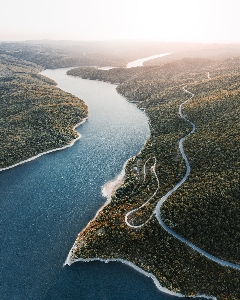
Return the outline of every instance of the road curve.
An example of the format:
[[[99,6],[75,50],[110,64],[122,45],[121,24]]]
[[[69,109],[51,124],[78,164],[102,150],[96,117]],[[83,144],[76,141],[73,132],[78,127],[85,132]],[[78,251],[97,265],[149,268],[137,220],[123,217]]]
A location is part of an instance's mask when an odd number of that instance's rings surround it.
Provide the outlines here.
[[[145,225],[152,217],[154,213],[154,211],[151,215],[144,223],[137,225],[131,225],[128,220],[129,215],[135,212],[136,212],[146,205],[156,194],[158,192],[160,185],[158,177],[155,170],[157,160],[154,156],[154,164],[151,168],[152,172],[153,172],[156,179],[157,183],[158,184],[156,189],[150,198],[146,201],[141,206],[130,211],[125,215],[125,222],[129,227],[134,228],[139,228]],[[144,167],[144,180],[145,182],[146,174],[146,164],[149,160],[150,158],[145,162]]]
[[[183,115],[182,110],[182,106],[193,98],[194,94],[190,92],[183,87],[183,91],[189,94],[190,98],[183,102],[179,107],[179,113],[180,117],[187,121],[192,126],[192,130],[184,137],[180,139],[179,144],[179,148],[183,158],[184,158],[186,166],[186,172],[183,178],[166,194],[159,200],[153,212],[147,221],[141,224],[137,225],[133,225],[129,223],[128,219],[129,215],[137,211],[146,205],[156,194],[159,190],[160,184],[158,177],[155,170],[156,163],[156,159],[154,156],[155,162],[151,168],[154,174],[158,184],[157,188],[150,198],[143,204],[141,206],[130,211],[125,215],[125,222],[129,227],[137,229],[143,226],[155,215],[160,225],[170,234],[180,241],[184,243],[194,250],[201,254],[207,258],[225,267],[228,267],[240,270],[240,265],[235,264],[218,258],[208,253],[176,233],[170,228],[165,224],[161,217],[160,213],[162,204],[167,200],[169,196],[173,194],[186,180],[190,172],[191,168],[186,155],[184,151],[183,144],[186,138],[194,132],[196,128],[194,124]],[[145,175],[146,164],[149,159],[144,163],[144,182],[146,174]]]
[[[160,214],[162,204],[167,200],[169,196],[173,194],[186,180],[188,176],[190,173],[190,166],[186,155],[183,148],[183,143],[187,137],[195,131],[195,125],[184,116],[182,112],[182,106],[189,101],[194,97],[194,94],[190,92],[183,87],[184,92],[188,93],[190,96],[190,98],[183,102],[179,107],[179,113],[180,117],[187,121],[188,123],[192,125],[192,129],[190,133],[189,133],[184,137],[180,139],[179,144],[179,148],[183,158],[184,158],[186,166],[186,172],[184,176],[181,181],[180,181],[159,200],[157,204],[154,212],[159,223],[166,231],[180,241],[184,243],[194,250],[201,254],[207,258],[223,266],[232,268],[240,270],[240,265],[235,264],[218,258],[208,253],[187,240],[176,233],[164,223],[161,217],[161,212]]]

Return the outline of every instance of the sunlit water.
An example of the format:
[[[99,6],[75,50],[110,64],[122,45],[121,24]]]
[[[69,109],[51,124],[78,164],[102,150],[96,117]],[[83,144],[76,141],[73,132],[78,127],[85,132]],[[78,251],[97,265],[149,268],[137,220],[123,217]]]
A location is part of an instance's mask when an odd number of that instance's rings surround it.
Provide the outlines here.
[[[155,55],[140,59],[138,59],[134,61],[128,63],[126,67],[129,68],[135,67],[142,66],[144,62],[149,60],[158,58],[171,54],[169,53],[165,53],[163,54]]]
[[[1,299],[5,300],[14,299],[100,299],[176,299],[176,298],[159,292],[155,286],[152,280],[140,274],[131,268],[117,262],[107,264],[99,262],[83,263],[76,263],[69,267],[61,267],[79,231],[85,227],[105,201],[101,194],[101,188],[105,182],[113,178],[120,172],[125,161],[140,151],[149,135],[148,121],[144,113],[128,102],[116,92],[116,86],[101,82],[80,79],[65,75],[66,69],[56,70],[45,70],[42,74],[54,79],[61,89],[70,92],[84,100],[89,107],[89,119],[78,130],[83,137],[72,147],[58,152],[45,155],[33,161],[0,173],[1,203],[2,219],[1,272],[2,278]]]

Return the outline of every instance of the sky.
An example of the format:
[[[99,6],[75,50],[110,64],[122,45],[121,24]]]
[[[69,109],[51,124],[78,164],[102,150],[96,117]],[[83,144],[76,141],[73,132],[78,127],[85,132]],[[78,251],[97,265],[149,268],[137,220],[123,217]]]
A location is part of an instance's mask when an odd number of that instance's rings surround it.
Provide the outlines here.
[[[53,40],[104,40],[135,39],[186,42],[221,43],[240,43],[240,0],[116,0],[6,0],[8,1],[0,0],[0,41],[52,39]]]

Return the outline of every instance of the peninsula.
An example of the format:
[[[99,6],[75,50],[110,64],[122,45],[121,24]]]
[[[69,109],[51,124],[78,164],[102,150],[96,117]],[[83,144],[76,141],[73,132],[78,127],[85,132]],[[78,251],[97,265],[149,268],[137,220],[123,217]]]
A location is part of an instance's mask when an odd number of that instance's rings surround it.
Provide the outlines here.
[[[33,63],[2,54],[0,57],[0,70],[1,82],[0,86],[1,92],[1,110],[0,117],[1,128],[0,135],[1,141],[0,168],[4,169],[35,156],[50,150],[63,147],[69,144],[78,137],[77,132],[73,130],[73,127],[87,117],[87,106],[83,101],[74,96],[55,87],[56,83],[42,75],[38,74],[42,67]]]
[[[175,293],[189,296],[202,295],[214,296],[218,299],[240,299],[240,262],[239,235],[240,231],[239,180],[239,164],[238,147],[239,143],[240,85],[240,57],[216,60],[199,58],[186,58],[158,65],[129,69],[115,69],[107,71],[85,68],[75,69],[67,73],[85,78],[121,83],[116,90],[139,107],[145,110],[149,118],[151,136],[140,153],[128,161],[125,169],[124,182],[112,196],[110,201],[99,211],[94,219],[79,234],[65,263],[70,264],[76,261],[87,261],[97,259],[106,261],[119,259],[130,262],[148,274],[152,274],[162,286]],[[178,145],[180,139],[187,136],[183,146],[191,169],[185,182],[179,186],[158,209],[160,199],[176,186],[186,175],[186,160],[180,151]],[[187,241],[220,261],[227,261],[227,265],[219,264],[193,249],[179,239]],[[160,217],[167,228],[165,228],[159,223]],[[193,134],[193,125],[197,128]],[[182,103],[181,114],[179,108]]]

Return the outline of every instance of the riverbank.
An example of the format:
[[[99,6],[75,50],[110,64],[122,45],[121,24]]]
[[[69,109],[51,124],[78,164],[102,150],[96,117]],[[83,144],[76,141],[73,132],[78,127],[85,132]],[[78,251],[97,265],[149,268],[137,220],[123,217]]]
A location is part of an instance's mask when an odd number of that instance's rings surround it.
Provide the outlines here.
[[[126,164],[125,164],[122,171],[121,172],[114,180],[108,182],[103,186],[102,190],[102,194],[107,200],[108,203],[111,199],[111,198],[119,187],[124,183],[125,167]]]
[[[43,155],[57,151],[60,151],[73,146],[81,137],[81,133],[80,135],[76,130],[76,128],[77,128],[85,122],[88,118],[86,118],[84,119],[73,127],[73,131],[75,131],[78,136],[78,137],[70,142],[71,143],[67,145],[62,147],[53,149],[40,153],[39,154],[28,159],[22,161],[11,166],[3,168],[0,168],[0,172],[3,171],[16,167],[20,165],[34,160],[42,156]]]
[[[153,194],[157,186],[151,181],[151,176],[147,176],[147,181],[139,180],[139,174],[133,171],[140,168],[151,156],[157,158],[156,173],[160,183],[160,189],[150,203],[141,209],[141,219],[148,218],[159,199],[165,194],[183,178],[186,171],[184,161],[179,150],[176,145],[180,139],[192,130],[191,126],[177,116],[179,107],[185,97],[182,88],[186,83],[196,96],[199,91],[193,106],[189,103],[184,109],[184,116],[189,107],[194,108],[196,102],[204,104],[200,99],[208,97],[213,101],[218,98],[214,96],[219,86],[224,88],[222,79],[218,76],[222,71],[226,72],[226,89],[231,90],[231,98],[237,95],[238,89],[236,73],[229,61],[214,63],[209,68],[209,61],[201,60],[185,60],[161,67],[147,68],[144,72],[135,68],[135,76],[117,87],[118,92],[130,100],[135,100],[139,107],[146,107],[146,112],[150,121],[151,137],[139,155],[127,164],[124,184],[116,191],[110,203],[99,212],[98,217],[85,228],[77,238],[73,256],[74,259],[100,258],[105,260],[119,258],[130,261],[145,271],[153,273],[164,286],[171,290],[190,296],[197,294],[213,295],[219,299],[239,299],[240,289],[239,271],[225,267],[219,265],[188,248],[186,244],[177,240],[161,228],[157,220],[153,218],[142,227],[137,229],[126,226],[125,217],[128,212],[140,207],[149,198],[148,194]],[[232,210],[232,217],[228,219],[228,223],[214,222],[214,226],[221,226],[221,230],[215,231],[219,233],[211,243],[211,248],[206,246],[213,231],[210,225],[203,228],[204,238],[198,246],[219,257],[230,261],[237,258],[239,252],[226,251],[226,247],[219,248],[229,243],[236,244],[236,240],[230,240],[237,235],[236,231],[238,210]],[[185,223],[195,222],[196,211],[188,195],[191,185],[191,178],[188,182],[189,189],[181,189],[181,193],[175,193],[179,197],[179,202],[174,204],[174,196],[163,205],[163,218],[169,227],[175,229],[178,225],[171,216],[166,216],[166,212],[179,217],[179,225],[183,219]],[[212,118],[211,112],[212,106],[203,105],[205,109],[198,110],[194,109],[194,118],[186,117],[191,120],[197,119],[196,126],[201,128],[201,124],[208,125],[208,120],[201,122],[201,118],[207,117]],[[220,132],[215,130],[217,123],[225,122],[217,107],[214,110],[214,124],[210,125],[211,130],[205,131],[214,136]],[[198,165],[198,181],[202,182],[201,193],[198,188],[199,197],[205,200],[206,183],[201,174],[207,174],[203,171],[200,175],[199,168],[204,167],[212,168],[212,164],[204,165]],[[202,160],[202,153],[198,151],[193,155],[188,155],[193,171],[192,176],[196,176],[196,168],[194,164],[194,159]],[[215,188],[211,202],[214,206],[215,212],[221,212],[217,208],[217,201],[220,193]],[[191,211],[191,215],[186,219],[183,212],[175,213],[182,205],[182,199],[186,199],[184,209]],[[219,245],[223,225],[232,233]],[[204,201],[199,202],[202,206],[201,215],[212,217],[212,210],[205,209]],[[237,156],[231,155],[233,174],[237,165]],[[229,190],[226,199],[232,198],[229,206],[238,204]],[[221,102],[225,111],[236,111],[229,108],[230,101]],[[205,76],[207,68],[216,76],[214,81],[212,74],[210,82]],[[231,132],[235,132],[235,116],[227,120],[232,124]],[[190,148],[195,148],[191,137],[186,142]],[[174,80],[166,81],[166,71],[169,77],[174,76]],[[224,165],[218,156],[219,163],[213,167]],[[225,182],[233,182],[224,174]],[[230,103],[234,107],[237,98]],[[204,130],[200,139],[204,142]],[[193,73],[188,77],[191,67]],[[204,223],[197,219],[198,225]],[[233,146],[228,152],[235,151]],[[184,226],[185,231],[190,227]],[[212,143],[209,147],[216,147]],[[144,176],[140,171],[140,178]],[[177,208],[172,210],[171,205]],[[232,221],[233,225],[228,224]],[[226,136],[225,132],[222,137]]]
[[[80,138],[77,133],[72,127],[81,122],[88,116],[88,109],[84,102],[71,94],[65,92],[56,87],[56,82],[38,73],[42,67],[32,63],[14,58],[6,55],[0,55],[1,72],[0,70],[1,82],[0,86],[1,92],[0,117],[0,137],[1,141],[0,168],[1,171],[15,167],[25,162],[30,161],[46,153],[50,153],[53,149],[60,150]]]
[[[66,75],[66,69],[58,70],[45,70],[42,74],[58,83],[60,89],[73,94],[87,102],[90,114],[88,120],[83,126],[78,129],[82,137],[73,147],[48,155],[43,156],[36,160],[5,172],[0,172],[3,237],[2,247],[3,257],[2,274],[3,278],[2,299],[7,300],[17,295],[22,299],[76,299],[80,296],[84,299],[111,299],[118,288],[118,296],[124,299],[133,298],[143,291],[144,295],[150,299],[158,297],[159,293],[150,280],[146,282],[145,278],[126,267],[120,266],[121,278],[116,280],[119,269],[119,262],[108,268],[104,263],[97,267],[87,264],[80,266],[76,265],[69,268],[61,268],[80,228],[84,228],[104,203],[106,199],[101,196],[101,188],[109,179],[114,178],[119,174],[126,160],[140,151],[149,135],[149,130],[146,116],[133,105],[129,103],[116,92],[115,86],[106,83],[77,79]],[[119,287],[123,284],[129,284],[129,293]],[[111,287],[106,284],[110,280]],[[141,284],[141,292],[137,287]],[[81,277],[81,285],[78,284]],[[77,275],[74,270],[77,269]]]
[[[184,295],[180,293],[176,293],[169,290],[161,285],[156,277],[152,274],[143,270],[130,261],[122,259],[109,259],[95,258],[91,259],[91,258],[86,259],[82,259],[80,258],[76,260],[71,261],[71,257],[68,257],[64,264],[65,267],[65,265],[72,266],[70,265],[76,262],[85,262],[100,261],[105,263],[114,262],[120,262],[134,269],[145,276],[151,278],[153,281],[158,290],[164,293],[181,298],[185,298],[185,295]],[[208,299],[217,300],[217,298],[211,296],[203,295],[197,295],[191,297],[192,299],[197,298],[201,298]]]
[[[72,247],[63,265],[64,266],[70,266],[74,263],[79,262],[84,262],[99,261],[107,263],[112,262],[120,262],[127,265],[142,274],[152,279],[155,285],[158,289],[160,291],[176,297],[185,298],[185,295],[172,291],[161,285],[158,279],[151,273],[147,272],[132,262],[124,259],[118,258],[110,258],[104,259],[100,257],[92,258],[75,258],[74,256],[79,247],[79,244],[83,244],[88,241],[83,238],[80,243],[77,240]],[[107,183],[103,186],[102,191],[103,196],[107,198],[106,202],[98,211],[94,219],[89,222],[79,235],[80,237],[82,232],[84,236],[84,232],[98,216],[101,211],[109,204],[117,189],[119,187],[124,183],[125,168],[128,162],[128,160],[124,165],[123,169],[120,174],[116,178],[116,179]],[[196,296],[191,296],[191,298],[202,298],[216,300],[217,298],[210,296],[197,294]],[[104,235],[104,229],[99,229],[97,234]],[[146,174],[143,175],[146,176]]]

